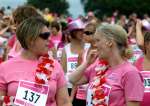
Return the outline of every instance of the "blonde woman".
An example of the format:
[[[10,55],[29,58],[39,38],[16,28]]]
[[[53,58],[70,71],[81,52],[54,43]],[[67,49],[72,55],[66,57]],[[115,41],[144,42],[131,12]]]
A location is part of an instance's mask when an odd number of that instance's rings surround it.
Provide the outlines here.
[[[109,25],[103,25],[98,28],[94,37],[97,48],[97,50],[91,50],[91,51],[87,57],[87,61],[83,63],[71,74],[69,78],[70,80],[73,84],[78,84],[85,83],[89,82],[89,86],[87,92],[87,106],[135,106],[139,106],[140,102],[143,99],[144,87],[142,83],[142,79],[140,74],[136,68],[131,64],[125,60],[124,56],[126,55],[126,52],[125,52],[128,47],[127,42],[127,34],[125,30],[121,27],[117,25],[111,25],[107,24]],[[98,56],[100,60],[98,60],[95,63],[91,64],[97,57]]]

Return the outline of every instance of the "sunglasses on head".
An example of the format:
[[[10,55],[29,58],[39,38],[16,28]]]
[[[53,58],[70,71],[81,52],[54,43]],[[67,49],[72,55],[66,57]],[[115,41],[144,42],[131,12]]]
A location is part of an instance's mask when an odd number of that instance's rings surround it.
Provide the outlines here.
[[[92,32],[88,31],[84,31],[84,34],[89,35],[95,34]]]
[[[49,38],[50,34],[50,32],[43,32],[45,33],[41,33],[40,32],[39,37],[45,40],[47,40]]]

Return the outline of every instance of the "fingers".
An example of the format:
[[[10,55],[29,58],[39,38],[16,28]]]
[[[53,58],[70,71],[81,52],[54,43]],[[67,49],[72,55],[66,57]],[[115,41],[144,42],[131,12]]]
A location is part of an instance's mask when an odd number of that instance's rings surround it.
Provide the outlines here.
[[[87,62],[90,64],[94,62],[98,56],[98,52],[95,48],[94,50],[90,50],[90,51],[87,57]]]
[[[140,28],[141,30],[142,26],[142,21],[139,19],[137,19],[136,26],[136,28]]]

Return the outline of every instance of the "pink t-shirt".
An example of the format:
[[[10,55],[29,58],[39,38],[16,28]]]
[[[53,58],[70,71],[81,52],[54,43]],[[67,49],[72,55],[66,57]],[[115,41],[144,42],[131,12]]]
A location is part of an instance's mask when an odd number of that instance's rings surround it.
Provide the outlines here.
[[[15,34],[13,35],[12,36],[8,41],[8,46],[12,48],[16,40],[17,39]]]
[[[14,58],[15,57],[19,55],[20,55],[20,54],[22,50],[21,44],[20,44],[18,40],[16,40],[13,46],[10,50],[8,54],[8,59]]]
[[[133,66],[129,63],[127,62],[125,62],[119,65],[109,69],[106,73],[106,78],[107,82],[106,84],[110,86],[111,86],[110,95],[109,93],[109,98],[108,102],[109,106],[126,106],[126,101],[142,101],[143,97],[144,91],[143,81],[141,76],[138,70]],[[85,73],[85,77],[89,80],[89,87],[93,82],[93,77],[94,77],[96,73],[95,72],[96,63],[92,64]],[[88,105],[91,106],[93,105]],[[88,98],[88,95],[87,96]]]
[[[38,61],[28,60],[21,58],[21,56],[17,56],[1,64],[0,65],[0,90],[5,91],[6,91],[8,96],[15,96],[16,94],[17,89],[19,81],[20,80],[32,81],[33,83],[35,80],[35,71],[37,67]],[[63,71],[60,65],[56,60],[54,64],[55,67],[53,73],[52,71],[51,79],[49,81],[49,91],[48,95],[47,102],[46,106],[57,106],[56,100],[56,96],[58,89],[63,87],[66,86],[66,83]]]
[[[143,65],[144,57],[139,58],[137,61],[136,61],[134,65],[139,69],[142,75],[144,80],[144,84],[145,88],[143,101],[142,101],[140,106],[149,106],[150,104],[150,99],[149,101],[150,95],[150,71],[149,70],[145,70],[143,69]]]
[[[62,33],[60,32],[59,31],[58,35],[54,36],[56,35],[51,35],[50,38],[50,43],[51,43],[55,46],[56,50],[58,46],[61,41],[62,37]],[[51,46],[51,45],[50,44],[50,46]]]

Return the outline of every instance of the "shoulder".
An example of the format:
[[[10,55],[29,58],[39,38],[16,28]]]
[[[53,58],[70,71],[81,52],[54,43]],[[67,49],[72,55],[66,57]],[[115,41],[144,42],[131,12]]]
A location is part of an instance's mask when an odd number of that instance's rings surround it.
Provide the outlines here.
[[[0,66],[1,67],[6,67],[11,66],[11,65],[16,63],[17,62],[17,58],[15,57],[13,58],[12,58],[1,63]]]
[[[140,57],[140,58],[136,60],[134,64],[135,66],[136,67],[140,70],[144,70],[142,68],[142,64],[144,60],[144,57]]]
[[[126,66],[123,67],[123,72],[124,70],[123,75],[123,79],[133,79],[131,80],[135,79],[135,80],[139,78],[141,79],[141,75],[139,70],[133,65],[131,63],[127,63]]]
[[[137,74],[136,75],[140,73],[136,67],[130,63],[128,62],[124,62],[124,63],[118,66],[117,67],[117,68],[111,69],[109,70],[114,72],[112,73],[114,73],[120,77],[121,79],[127,77],[127,76],[131,76],[132,78],[132,74],[133,75]]]
[[[13,65],[16,64],[16,60],[12,58],[12,59],[6,61],[0,64],[0,75],[1,77],[4,76],[8,75],[11,71],[9,70],[13,69]]]
[[[122,67],[122,68],[125,74],[126,73],[132,71],[138,71],[138,69],[132,64],[128,62],[126,62]]]

